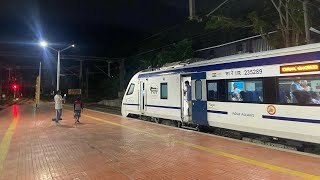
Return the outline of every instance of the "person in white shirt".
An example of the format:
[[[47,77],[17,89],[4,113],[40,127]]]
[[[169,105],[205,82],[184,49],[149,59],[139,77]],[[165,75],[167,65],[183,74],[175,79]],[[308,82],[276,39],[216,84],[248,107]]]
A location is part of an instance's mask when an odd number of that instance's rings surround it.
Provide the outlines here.
[[[54,97],[55,105],[56,115],[55,122],[57,126],[59,124],[59,120],[61,120],[62,110],[62,103],[63,99],[61,95],[61,91],[57,91],[57,93]]]
[[[233,90],[230,92],[235,93],[236,93],[240,95],[241,90],[236,86],[238,85],[234,83],[233,86]]]

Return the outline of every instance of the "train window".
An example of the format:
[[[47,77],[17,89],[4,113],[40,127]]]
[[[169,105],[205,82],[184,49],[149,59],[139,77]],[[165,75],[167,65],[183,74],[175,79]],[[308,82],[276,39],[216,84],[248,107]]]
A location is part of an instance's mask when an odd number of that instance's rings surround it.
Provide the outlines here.
[[[134,91],[135,84],[131,83],[126,95],[131,95]]]
[[[217,101],[218,99],[218,83],[216,82],[208,82],[207,85],[207,93],[208,101]]]
[[[253,80],[249,79],[251,80],[234,80],[228,81],[228,100],[231,101],[251,102],[252,103],[259,103],[263,102],[263,93],[262,80],[257,79]]]
[[[201,80],[196,80],[195,83],[195,99],[197,100],[201,100],[202,98],[202,84]]]
[[[284,104],[288,104],[309,105],[313,105],[320,104],[320,76],[297,76],[293,77],[289,77],[279,78],[279,103]]]
[[[168,88],[167,83],[162,83],[160,84],[161,90],[160,88],[161,92],[161,99],[168,99]]]

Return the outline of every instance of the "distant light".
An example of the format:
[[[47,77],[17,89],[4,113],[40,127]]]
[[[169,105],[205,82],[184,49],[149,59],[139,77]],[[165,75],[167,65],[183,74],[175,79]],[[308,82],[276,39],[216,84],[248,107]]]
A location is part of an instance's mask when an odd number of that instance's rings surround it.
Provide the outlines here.
[[[47,47],[48,45],[49,44],[45,41],[41,41],[40,44],[42,47]]]
[[[18,88],[18,85],[15,84],[11,87],[15,90]]]
[[[75,47],[75,45],[73,44],[70,46]]]

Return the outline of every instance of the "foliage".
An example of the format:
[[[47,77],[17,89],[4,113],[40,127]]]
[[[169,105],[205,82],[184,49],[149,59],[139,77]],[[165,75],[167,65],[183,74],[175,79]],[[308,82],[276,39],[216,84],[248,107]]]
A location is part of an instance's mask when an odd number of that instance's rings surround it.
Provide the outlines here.
[[[139,57],[138,55],[137,59],[138,58],[140,63],[139,66],[139,70],[143,70],[148,68],[151,67],[155,67],[157,66],[156,59],[156,57],[155,59],[156,55],[153,51],[152,53],[149,53],[145,55]]]
[[[304,32],[303,31],[304,27],[303,12],[302,4],[303,3],[294,1],[286,0],[270,0],[278,15],[277,14],[278,18],[277,26],[282,36],[281,42],[283,43],[283,47],[288,47],[301,44],[301,40],[304,36],[303,37]]]
[[[167,63],[179,61],[194,57],[193,56],[192,41],[185,39],[173,45],[172,45],[157,52],[156,51],[140,56],[138,56],[134,59],[132,59],[132,62],[140,62],[139,65],[139,70],[144,70],[144,69],[161,67],[163,65]]]
[[[207,22],[205,28],[208,29],[221,29],[223,30],[228,29],[232,29],[242,27],[246,25],[246,22],[242,21],[244,20],[238,19],[229,18],[222,16],[212,16]]]
[[[288,47],[303,44],[305,43],[304,20],[303,6],[301,1],[289,0],[262,0],[259,7],[252,7],[251,12],[245,17],[243,18],[226,17],[222,15],[218,16],[212,16],[207,22],[205,28],[208,29],[213,29],[234,30],[241,27],[247,27],[251,24],[252,30],[255,34],[259,34],[266,40],[275,48]],[[277,30],[278,32],[272,35],[268,35],[268,32]],[[309,14],[312,14],[314,9],[309,8]],[[315,21],[316,16],[313,18]],[[220,13],[224,13],[221,10]],[[312,19],[309,19],[310,22]]]
[[[184,60],[192,57],[193,55],[192,45],[192,41],[185,39],[184,40],[179,42],[171,47],[167,49],[165,49],[159,52],[156,56],[156,61],[158,66],[161,66],[167,63],[169,63]]]
[[[249,21],[250,20],[252,22],[253,30],[255,33],[260,34],[266,34],[268,31],[269,24],[264,20],[258,17],[257,13],[255,11],[248,14]]]
[[[89,82],[89,98],[92,99],[114,99],[118,97],[119,85],[119,78],[117,73],[116,75],[110,78],[105,75],[95,75],[90,77]]]

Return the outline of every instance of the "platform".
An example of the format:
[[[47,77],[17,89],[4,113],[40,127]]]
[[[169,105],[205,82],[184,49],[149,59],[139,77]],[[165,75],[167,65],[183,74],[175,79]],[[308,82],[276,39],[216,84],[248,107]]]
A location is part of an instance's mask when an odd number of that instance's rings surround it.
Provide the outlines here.
[[[61,124],[55,127],[53,120],[54,112],[52,104],[43,104],[36,110],[30,105],[16,105],[0,111],[0,179],[7,180],[32,180],[37,179],[41,180],[54,179],[110,179],[114,180],[123,179],[234,179],[277,179],[320,179],[320,157],[312,156],[268,148],[252,144],[187,130],[170,127],[109,114],[86,110],[80,120],[82,124],[74,124],[71,107],[64,107]]]

